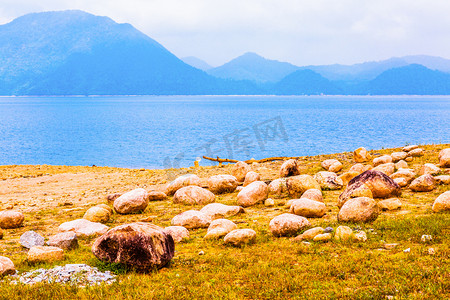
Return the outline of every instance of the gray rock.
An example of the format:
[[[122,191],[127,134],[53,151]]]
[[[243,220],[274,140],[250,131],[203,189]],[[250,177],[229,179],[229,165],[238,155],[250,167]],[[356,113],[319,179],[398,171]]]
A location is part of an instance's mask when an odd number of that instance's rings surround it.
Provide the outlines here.
[[[22,246],[29,249],[33,247],[34,246],[43,246],[45,241],[44,237],[40,235],[34,231],[28,231],[21,235],[21,236],[19,241]]]

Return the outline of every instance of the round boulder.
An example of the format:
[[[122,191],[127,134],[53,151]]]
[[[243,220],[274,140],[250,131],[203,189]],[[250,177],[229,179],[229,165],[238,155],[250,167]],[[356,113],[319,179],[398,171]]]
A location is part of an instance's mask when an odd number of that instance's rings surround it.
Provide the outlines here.
[[[163,192],[159,191],[151,191],[149,192],[148,193],[148,200],[151,201],[163,201],[167,199],[167,195]]]
[[[373,195],[371,189],[365,184],[361,182],[356,182],[350,186],[350,185],[345,189],[343,193],[339,196],[337,205],[339,208],[342,207],[345,202],[352,198],[364,197],[373,198]]]
[[[212,220],[211,217],[210,217],[203,213],[199,211],[193,210],[189,210],[177,215],[172,219],[171,224],[173,226],[182,226],[188,229],[205,228],[207,228],[210,224]]]
[[[280,178],[272,181],[268,186],[269,190],[269,194],[274,195],[278,197],[281,197],[283,193],[287,193],[286,180],[285,178]]]
[[[210,225],[207,230],[207,234],[205,235],[205,239],[216,239],[222,237],[226,235],[230,232],[236,229],[237,229],[237,225],[233,222],[229,220],[225,219],[217,219],[213,221],[212,221]]]
[[[217,194],[230,193],[235,191],[238,184],[237,178],[231,175],[215,175],[210,177],[209,177],[207,181],[208,189],[215,194]]]
[[[400,196],[401,192],[400,188],[390,177],[383,173],[377,171],[369,170],[352,179],[349,183],[347,189],[352,187],[352,185],[360,182],[365,184],[371,191],[374,198],[386,198]]]
[[[189,232],[185,227],[181,226],[169,226],[164,228],[164,232],[172,236],[173,239],[175,243],[179,243],[190,238],[190,236]]]
[[[64,257],[64,253],[63,249],[57,247],[49,246],[34,246],[28,251],[27,258],[28,261],[33,263],[38,262],[51,262],[59,260],[62,260]]]
[[[399,152],[395,152],[391,154],[392,159],[394,163],[399,162],[397,161],[404,160],[408,155],[408,153],[403,151]]]
[[[93,254],[100,260],[113,263],[121,263],[141,271],[150,271],[164,267],[173,257],[175,248],[172,236],[164,231],[161,227],[144,222],[135,222],[137,223],[125,224],[111,229],[95,241],[92,247]]]
[[[109,221],[111,214],[110,210],[107,210],[106,208],[99,206],[95,206],[90,208],[84,213],[83,219],[90,220],[88,221],[94,222],[105,223]]]
[[[210,191],[200,187],[196,186],[189,186],[178,189],[173,197],[173,203],[180,203],[185,205],[206,204],[211,203],[215,201],[215,195]]]
[[[69,232],[65,232],[59,233],[49,237],[49,241],[48,239],[47,244],[49,246],[57,247],[65,250],[69,250],[74,249],[78,247],[78,241],[76,233],[71,231],[67,231]]]
[[[300,198],[305,198],[321,202],[323,202],[323,200],[322,191],[318,189],[309,189],[305,191]]]
[[[355,161],[355,162],[360,163],[365,162],[370,160],[371,156],[369,152],[363,147],[361,147],[353,151],[353,157]]]
[[[327,210],[325,204],[322,202],[317,201],[305,198],[301,198],[294,201],[292,203],[290,207],[290,213],[301,216],[306,217],[318,218],[323,217],[326,213]]]
[[[183,187],[190,186],[190,185],[199,186],[201,185],[201,181],[199,177],[197,175],[193,174],[187,174],[177,177],[176,179],[169,183],[167,187],[166,194],[170,196],[174,195],[177,190]]]
[[[115,211],[121,214],[125,214],[136,213],[144,211],[148,204],[148,194],[146,190],[142,188],[138,188],[124,194],[116,199],[113,206]]]
[[[384,163],[386,164],[381,164],[376,167],[375,167],[371,170],[376,171],[378,171],[383,173],[389,176],[393,174],[395,171],[395,164],[393,163]]]
[[[13,275],[17,272],[16,271],[14,264],[9,258],[2,256],[0,256],[0,277],[2,276],[9,275]]]
[[[290,196],[294,198],[299,198],[306,190],[311,189],[317,189],[321,190],[321,188],[319,184],[311,175],[303,174],[301,175],[293,176],[288,178],[286,181],[287,189]]]
[[[343,187],[343,183],[341,179],[338,177],[336,173],[332,172],[321,171],[317,173],[316,173],[313,178],[318,182],[322,189],[327,190],[335,190],[340,189]]]
[[[58,228],[60,232],[73,231],[79,237],[87,237],[99,235],[104,234],[108,230],[108,226],[100,223],[94,222],[89,221],[85,219],[78,219],[62,223]]]
[[[435,165],[430,163],[425,163],[421,168],[419,172],[419,175],[424,175],[426,174],[435,175],[441,172],[440,168]]]
[[[381,164],[391,163],[393,160],[391,156],[389,155],[384,155],[373,159],[373,166],[375,167]]]
[[[417,192],[427,192],[431,191],[435,189],[437,184],[433,176],[429,174],[424,175],[420,176],[419,177],[412,181],[409,187],[412,191]]]
[[[321,166],[326,170],[330,172],[339,172],[342,168],[343,167],[342,163],[335,159],[329,159],[322,161]]]
[[[238,161],[233,167],[232,170],[232,174],[239,182],[243,182],[245,179],[246,174],[251,171],[251,167],[246,163],[242,161]]]
[[[450,191],[446,191],[436,198],[436,199],[433,204],[432,209],[434,212],[449,211],[450,211]]]
[[[224,243],[226,244],[230,244],[234,246],[240,246],[246,244],[254,243],[256,239],[256,233],[254,230],[250,229],[235,229],[227,234],[224,238]]]
[[[255,181],[242,189],[237,196],[238,201],[237,202],[238,205],[245,207],[251,206],[261,202],[268,198],[268,186],[264,182],[260,181]]]
[[[441,150],[439,153],[439,165],[440,167],[449,168],[450,166],[450,148],[448,148]]]
[[[300,174],[299,166],[299,162],[297,160],[293,159],[289,159],[282,164],[280,168],[280,177],[284,177],[295,176]]]
[[[269,229],[273,235],[278,237],[283,236],[293,236],[298,234],[299,232],[307,227],[311,226],[310,222],[304,217],[289,213],[285,213],[274,218],[270,221],[269,225]]]
[[[23,223],[24,219],[24,217],[23,213],[17,211],[11,210],[7,210],[5,211],[1,211],[0,214],[0,228],[5,229],[12,229],[20,227]]]
[[[243,185],[244,187],[249,185],[249,184],[253,182],[261,180],[260,179],[260,175],[257,173],[253,171],[251,171],[246,174]]]
[[[374,221],[378,217],[379,211],[377,204],[373,199],[365,197],[359,197],[350,199],[342,206],[338,214],[338,220],[344,222],[356,222],[354,223],[363,222],[370,222]]]
[[[35,246],[43,246],[45,241],[44,237],[40,235],[34,231],[27,231],[21,235],[19,241],[22,246],[29,249]]]

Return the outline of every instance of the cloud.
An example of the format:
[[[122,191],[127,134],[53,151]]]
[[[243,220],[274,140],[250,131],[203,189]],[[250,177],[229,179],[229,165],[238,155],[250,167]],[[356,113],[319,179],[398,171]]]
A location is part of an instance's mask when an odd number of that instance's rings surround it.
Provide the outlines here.
[[[287,61],[300,65],[334,63],[353,63],[411,54],[427,54],[445,56],[450,52],[450,19],[446,16],[450,8],[450,2],[446,0],[427,1],[423,0],[380,0],[376,1],[358,0],[225,0],[95,0],[39,0],[2,0],[3,5],[0,9],[0,22],[4,23],[29,12],[70,9],[80,9],[95,14],[108,16],[118,22],[130,23],[159,42],[180,57],[193,55],[217,65],[248,51],[256,52],[269,58]]]

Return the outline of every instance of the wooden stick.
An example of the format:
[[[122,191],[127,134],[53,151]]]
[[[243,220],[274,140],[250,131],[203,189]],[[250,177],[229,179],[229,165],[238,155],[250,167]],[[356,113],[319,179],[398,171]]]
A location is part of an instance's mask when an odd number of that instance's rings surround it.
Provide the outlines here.
[[[271,158],[266,158],[258,160],[253,159],[244,161],[244,162],[249,163],[258,162],[256,163],[261,163],[271,161],[281,160],[296,159],[301,158],[299,157],[269,157]],[[208,160],[215,161],[221,163],[226,162],[233,163],[237,163],[238,161],[239,160],[229,159],[223,159],[218,157],[216,158],[206,157],[208,156],[203,156],[203,158]]]

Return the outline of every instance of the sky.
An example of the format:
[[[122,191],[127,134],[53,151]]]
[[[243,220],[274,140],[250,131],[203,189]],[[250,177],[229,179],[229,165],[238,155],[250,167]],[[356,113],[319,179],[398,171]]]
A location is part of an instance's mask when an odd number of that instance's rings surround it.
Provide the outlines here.
[[[178,57],[195,56],[214,66],[218,66],[246,52],[254,52],[266,58],[289,62],[301,66],[339,63],[348,64],[381,60],[393,57],[422,54],[450,58],[450,1],[446,0],[14,0],[13,0],[0,0],[0,24],[5,24],[22,15],[32,12],[78,9],[97,15],[107,16],[120,23],[129,23],[157,41]]]

